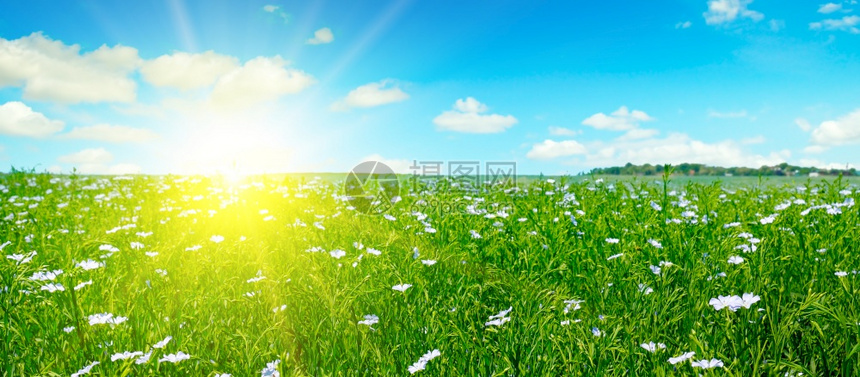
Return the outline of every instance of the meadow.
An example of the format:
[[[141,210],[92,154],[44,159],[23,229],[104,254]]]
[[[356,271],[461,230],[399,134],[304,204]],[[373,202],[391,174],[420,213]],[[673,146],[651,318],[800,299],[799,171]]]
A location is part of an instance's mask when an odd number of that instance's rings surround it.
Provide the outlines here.
[[[535,375],[856,375],[860,373],[860,317],[857,185],[842,178],[809,181],[681,182],[671,177],[645,179],[537,178],[503,186],[444,180],[407,185],[386,214],[366,215],[355,209],[337,179],[290,176],[261,176],[232,181],[219,177],[138,176],[132,177],[90,177],[16,172],[0,176],[0,255],[0,337],[0,369],[5,376],[126,376],[139,375],[192,376],[419,375],[508,376]]]

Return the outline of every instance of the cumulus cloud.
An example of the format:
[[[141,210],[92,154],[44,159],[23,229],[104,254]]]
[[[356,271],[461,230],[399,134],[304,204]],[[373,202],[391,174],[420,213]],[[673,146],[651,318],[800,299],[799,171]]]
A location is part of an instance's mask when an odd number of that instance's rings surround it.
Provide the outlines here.
[[[812,128],[811,124],[805,119],[801,118],[797,118],[796,120],[795,118],[795,123],[801,130],[805,132],[809,132]]]
[[[150,141],[158,138],[158,135],[152,130],[119,125],[98,124],[92,126],[76,127],[62,136],[69,139],[76,139],[93,140],[114,143],[141,142]]]
[[[89,148],[71,154],[60,156],[57,160],[62,163],[75,164],[103,164],[111,162],[113,159],[113,155],[103,148]]]
[[[455,103],[452,110],[445,111],[433,119],[434,124],[436,124],[438,129],[467,133],[478,133],[483,134],[503,132],[517,123],[518,121],[514,116],[510,115],[488,114],[482,114],[488,111],[488,107],[472,97],[464,99],[458,99]]]
[[[821,5],[818,10],[818,13],[827,14],[832,13],[838,11],[842,9],[842,4],[832,3],[828,3]]]
[[[334,40],[334,36],[330,28],[325,27],[315,31],[314,36],[306,41],[307,44],[315,45],[322,44],[326,44],[330,43]]]
[[[744,149],[742,144],[733,140],[727,140],[711,143],[693,139],[686,134],[680,133],[673,133],[663,138],[652,138],[626,141],[618,140],[609,143],[597,142],[588,145],[589,154],[585,156],[584,163],[591,166],[609,166],[622,165],[628,162],[635,164],[642,164],[646,163],[659,164],[701,163],[716,166],[734,166],[757,167],[778,164],[786,161],[791,155],[788,150],[772,153],[766,156],[752,153]]]
[[[64,127],[64,123],[61,121],[49,119],[42,114],[34,111],[23,102],[13,101],[0,105],[0,134],[19,136],[35,137],[37,138],[49,136],[61,131]]]
[[[282,10],[280,6],[269,4],[262,6],[262,10],[268,13],[274,14],[282,18],[285,23],[289,22],[289,14]]]
[[[168,55],[163,55],[155,59],[144,62],[140,70],[144,79],[151,84],[160,87],[171,87],[183,90],[187,90],[210,86],[219,78],[239,67],[238,59],[231,56],[221,55],[211,51],[198,54],[192,54],[184,52],[178,52]]]
[[[850,113],[834,120],[830,120],[822,122],[818,126],[811,130],[811,143],[816,146],[827,147],[860,143],[860,108]]]
[[[826,19],[819,22],[814,22],[809,24],[809,28],[813,30],[845,31],[854,34],[860,34],[860,16],[853,15],[851,16],[845,16],[840,19]]]
[[[546,160],[575,155],[583,155],[587,153],[587,150],[585,146],[574,140],[555,141],[547,139],[540,143],[534,144],[526,156],[527,158],[535,160]]]
[[[211,104],[216,107],[233,108],[245,108],[263,102],[271,101],[283,95],[297,93],[312,85],[315,81],[313,77],[303,71],[285,67],[288,63],[279,56],[271,57],[258,57],[248,61],[242,66],[236,68],[219,78],[216,82],[210,98]]]
[[[566,128],[554,126],[550,126],[548,129],[550,135],[557,136],[575,136],[581,133],[580,131],[574,130],[573,130]]]
[[[621,136],[617,139],[622,141],[631,140],[635,140],[648,138],[658,135],[659,131],[655,129],[647,129],[635,128],[626,132]]]
[[[703,13],[705,20],[708,25],[716,25],[730,23],[739,18],[747,18],[756,22],[761,20],[765,17],[762,13],[748,9],[748,5],[752,3],[752,0],[708,0],[708,11]]]
[[[691,27],[692,23],[691,21],[684,21],[682,22],[678,22],[675,26],[676,29],[686,29],[690,27]]]
[[[653,121],[654,119],[644,112],[639,110],[629,111],[626,106],[621,106],[619,109],[609,115],[600,112],[589,117],[582,121],[582,124],[601,130],[624,131],[633,129],[638,127],[641,122]]]
[[[383,80],[383,81],[366,84],[359,87],[349,92],[346,97],[332,104],[330,108],[335,111],[344,111],[354,107],[360,107],[362,108],[380,106],[386,104],[404,101],[409,98],[409,95],[396,86],[392,80]]]
[[[51,101],[63,103],[132,102],[136,99],[136,84],[128,75],[137,68],[141,60],[136,49],[130,47],[118,45],[111,47],[104,45],[93,51],[81,54],[80,45],[67,45],[44,36],[40,33],[35,33],[12,41],[0,38],[0,88],[11,86],[23,88],[24,99]]]
[[[60,156],[56,161],[71,165],[81,174],[107,174],[111,175],[136,174],[140,172],[140,167],[134,164],[124,163],[109,165],[113,160],[113,155],[103,148],[89,148],[71,154]],[[57,171],[59,166],[50,168]]]

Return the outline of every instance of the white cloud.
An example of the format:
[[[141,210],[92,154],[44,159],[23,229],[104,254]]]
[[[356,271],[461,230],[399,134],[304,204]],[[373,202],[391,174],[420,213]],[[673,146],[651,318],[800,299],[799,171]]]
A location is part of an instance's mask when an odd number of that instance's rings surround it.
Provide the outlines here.
[[[113,155],[103,148],[90,148],[59,157],[57,161],[63,163],[72,165],[80,174],[107,174],[112,175],[135,174],[140,173],[141,168],[135,164],[121,163],[110,165],[109,164],[113,159]],[[49,170],[54,171],[61,170],[60,166],[52,166]]]
[[[747,110],[743,110],[732,112],[720,112],[713,110],[708,110],[708,117],[715,118],[744,118],[748,116]]]
[[[24,103],[16,101],[11,101],[0,106],[0,134],[17,136],[40,137],[46,137],[54,134],[62,130],[64,126],[63,121],[53,120],[49,119],[42,114],[34,111]]]
[[[516,124],[518,121],[513,115],[481,114],[488,111],[488,107],[470,96],[466,100],[458,99],[454,105],[454,110],[445,111],[433,119],[434,124],[441,130],[445,130],[468,133],[479,133],[483,134],[492,133],[498,133],[502,132]]]
[[[86,165],[91,164],[105,164],[111,162],[113,159],[113,155],[103,148],[89,148],[70,154],[61,156],[56,160],[62,163]]]
[[[691,21],[684,21],[682,22],[678,22],[675,26],[676,29],[686,29],[690,27],[691,27],[692,23]]]
[[[782,20],[771,19],[768,23],[769,26],[772,32],[777,32],[785,28],[785,22],[786,21]]]
[[[809,132],[812,128],[811,124],[805,119],[801,118],[797,118],[796,120],[795,118],[795,123],[801,130],[805,132]]]
[[[860,143],[860,108],[850,113],[835,120],[824,121],[811,131],[811,141],[813,145],[825,147]]]
[[[587,150],[585,146],[574,140],[566,140],[558,142],[547,139],[540,143],[534,144],[531,150],[527,153],[526,157],[535,160],[547,160],[561,157],[586,154]]]
[[[655,129],[645,129],[635,128],[626,132],[617,139],[621,141],[644,139],[649,138],[656,136],[660,132]]]
[[[62,136],[69,139],[79,139],[92,140],[115,143],[134,142],[141,142],[150,141],[158,138],[157,134],[149,129],[137,128],[119,125],[98,124],[92,126],[76,127]]]
[[[653,138],[629,141],[597,142],[588,145],[589,154],[585,157],[584,164],[591,166],[613,166],[622,165],[628,162],[635,164],[661,164],[700,163],[715,166],[734,166],[757,167],[778,164],[789,158],[791,154],[788,150],[772,153],[766,156],[751,153],[744,149],[741,143],[731,140],[726,140],[714,143],[710,143],[693,139],[686,134],[680,133],[673,133],[664,138]]]
[[[566,128],[554,126],[549,126],[548,130],[549,130],[550,135],[557,136],[575,136],[581,133],[581,131],[575,130],[573,130]]]
[[[766,138],[764,136],[758,135],[760,136],[750,137],[744,138],[740,140],[740,143],[744,145],[750,145],[761,144],[766,142]]]
[[[597,129],[606,130],[621,131],[630,130],[638,127],[641,122],[653,121],[654,119],[642,111],[638,110],[629,111],[626,106],[621,106],[619,109],[609,115],[602,113],[598,113],[591,116],[582,121],[582,125],[587,125]]]
[[[830,30],[834,31],[836,30],[849,32],[853,34],[860,34],[860,16],[854,15],[850,16],[845,16],[840,19],[826,19],[819,22],[814,22],[809,24],[809,28],[812,30]]]
[[[331,43],[334,39],[333,33],[330,28],[325,27],[315,31],[314,36],[306,41],[307,44],[315,45],[320,44],[324,44]]]
[[[262,6],[262,10],[268,13],[276,14],[277,15],[283,19],[285,23],[290,21],[289,20],[289,15],[280,8],[282,7],[275,5],[270,4]]]
[[[183,90],[195,89],[212,85],[218,78],[238,68],[239,62],[235,57],[218,54],[212,51],[207,51],[199,54],[192,54],[184,52],[176,52],[170,55],[163,55],[155,59],[146,61],[140,70],[144,80],[155,86],[177,88]]]
[[[60,41],[51,40],[40,33],[35,33],[12,41],[0,38],[0,88],[8,86],[23,87],[23,99],[53,101],[62,103],[133,102],[136,97],[136,84],[128,75],[137,68],[140,62],[137,50],[130,47],[118,45],[111,47],[103,45],[94,51],[81,54],[79,45],[66,45]]]
[[[813,167],[821,169],[845,169],[856,168],[855,164],[849,163],[829,163],[815,159],[802,159],[798,162],[800,166],[806,166]]]
[[[732,22],[739,18],[748,18],[756,22],[764,18],[762,13],[748,9],[748,6],[753,0],[708,0],[708,11],[703,13],[703,15],[708,25],[717,25]]]
[[[395,173],[402,174],[406,174],[411,172],[410,166],[412,166],[414,162],[404,159],[389,159],[385,158],[379,154],[372,154],[362,159],[358,162],[372,161],[376,161],[381,162],[391,168]]]
[[[823,146],[819,145],[812,145],[805,147],[803,150],[804,153],[811,154],[818,154],[827,151],[828,147]]]
[[[383,80],[383,81],[366,84],[359,87],[349,92],[345,98],[336,102],[331,105],[331,109],[337,111],[343,111],[355,107],[360,107],[364,108],[378,106],[386,104],[404,101],[409,98],[408,94],[404,92],[390,80]]]
[[[288,64],[279,55],[272,58],[264,57],[257,57],[219,78],[215,85],[210,98],[211,104],[219,108],[245,108],[263,102],[274,100],[283,95],[297,93],[312,85],[315,81],[312,76],[300,70],[284,67]]]
[[[838,11],[842,9],[842,4],[831,3],[828,3],[821,5],[818,10],[818,13],[827,14],[832,13]]]

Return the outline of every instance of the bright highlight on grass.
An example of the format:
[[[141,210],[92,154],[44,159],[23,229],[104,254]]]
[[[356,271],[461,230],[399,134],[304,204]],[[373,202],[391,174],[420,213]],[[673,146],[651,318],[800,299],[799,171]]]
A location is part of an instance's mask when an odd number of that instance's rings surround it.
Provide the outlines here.
[[[291,176],[248,176],[225,187],[223,177],[114,177],[56,176],[18,172],[1,176],[0,280],[0,359],[4,375],[197,375],[201,376],[374,375],[739,375],[853,375],[858,372],[860,329],[858,294],[857,186],[844,180],[726,185],[626,179],[614,181],[587,178],[539,180],[503,187],[441,181],[432,186],[410,187],[385,216],[360,214],[348,201],[339,182]],[[450,213],[426,203],[466,203]]]

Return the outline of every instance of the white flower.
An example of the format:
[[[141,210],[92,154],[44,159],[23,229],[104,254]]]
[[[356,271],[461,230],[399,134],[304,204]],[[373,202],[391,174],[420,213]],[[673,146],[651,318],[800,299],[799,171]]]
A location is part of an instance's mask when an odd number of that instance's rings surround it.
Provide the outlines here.
[[[20,254],[15,254],[7,255],[6,258],[9,259],[16,261],[16,264],[20,265],[21,264],[25,264],[30,262],[34,256],[38,254],[36,251],[32,251],[26,255]],[[8,241],[7,244],[9,243]]]
[[[219,243],[223,241],[224,241],[225,238],[223,236],[219,235],[213,235],[210,239],[211,242],[215,243]]]
[[[570,312],[571,310],[575,311],[581,309],[581,308],[580,304],[584,302],[584,300],[578,300],[572,299],[574,300],[563,300],[566,305],[564,309],[564,313],[566,314]]]
[[[673,357],[668,359],[668,362],[674,365],[675,364],[685,361],[691,358],[695,355],[695,352],[687,352],[683,354],[675,357]]]
[[[724,308],[728,308],[733,311],[735,311],[742,306],[742,299],[738,296],[723,296],[721,295],[716,298],[712,298],[708,304],[713,306],[715,310],[721,310]]]
[[[435,260],[423,260],[421,261],[424,265],[429,266],[431,266],[437,263],[437,261]]]
[[[411,284],[400,284],[392,286],[392,289],[397,291],[404,292],[412,286]]]
[[[661,267],[652,265],[649,266],[651,267],[649,267],[652,273],[653,273],[656,275],[660,275],[661,271]]]
[[[647,343],[644,343],[639,346],[652,353],[659,349],[665,349],[666,345],[663,343],[658,343],[651,342]]]
[[[166,338],[161,341],[157,342],[156,344],[152,346],[153,348],[160,349],[164,347],[172,340],[172,336],[167,336]]]
[[[130,245],[131,248],[137,250],[137,249],[141,249],[145,247],[144,244],[143,244],[139,242],[131,242]]]
[[[598,328],[596,327],[592,327],[591,331],[593,335],[593,336],[598,337],[603,336],[603,332]]]
[[[95,366],[101,363],[97,361],[93,361],[93,362],[79,370],[78,372],[71,374],[71,377],[79,377],[90,373],[91,369]]]
[[[145,252],[145,255],[149,257],[154,257],[158,255],[160,253],[156,252]]]
[[[280,312],[278,311],[282,311],[286,310],[287,306],[285,304],[278,307],[273,308],[273,312],[276,313]]]
[[[480,239],[483,237],[475,230],[471,230],[469,231],[473,239]]]
[[[379,317],[375,315],[371,314],[364,316],[364,320],[359,321],[358,324],[366,325],[367,326],[371,326],[379,322]]]
[[[377,250],[378,249],[370,248],[369,247],[366,249],[367,253],[378,256],[381,255],[381,251]]]
[[[64,327],[63,330],[64,332],[69,333],[75,330],[75,326],[70,326],[68,327]]]
[[[773,214],[771,215],[770,215],[761,219],[760,218],[760,223],[764,225],[773,223],[777,215],[778,214]]]
[[[744,260],[742,257],[738,256],[732,256],[728,259],[728,263],[738,265],[736,264],[741,264],[745,261]]]
[[[92,280],[88,280],[90,281],[80,283],[75,286],[73,290],[77,291],[87,286],[92,284]]]
[[[706,359],[692,362],[692,366],[695,367],[706,369],[718,367],[723,367],[724,365],[722,361],[718,359],[713,358],[709,360]]]
[[[186,360],[190,359],[190,355],[184,353],[180,351],[181,352],[179,352],[175,354],[169,354],[160,359],[159,358],[159,363],[164,362],[178,363],[184,360]]]
[[[49,283],[41,287],[41,290],[46,290],[50,292],[51,293],[58,291],[65,291],[65,288],[60,284]]]
[[[389,214],[384,214],[383,217],[387,220],[391,221],[395,221],[396,219],[395,217]]]
[[[839,277],[843,277],[848,275],[848,273],[843,271],[837,271],[836,273],[835,271],[835,276]]]
[[[279,359],[272,362],[267,363],[267,365],[261,372],[261,377],[280,377],[280,374],[277,368],[281,360]]]
[[[38,271],[33,274],[28,280],[35,281],[52,281],[56,279],[56,277],[64,272],[61,270],[56,270],[52,271]]]
[[[408,371],[412,374],[425,369],[428,362],[433,359],[441,355],[441,352],[437,349],[433,349],[435,350],[429,351],[419,358],[417,362],[408,367]]]
[[[76,266],[86,271],[90,270],[97,269],[104,266],[104,263],[97,262],[89,259],[84,261],[77,263]]]
[[[650,244],[654,247],[660,249],[664,248],[663,247],[662,244],[658,241],[653,239],[649,239],[648,242]]]
[[[606,237],[605,242],[612,244],[616,244],[619,243],[619,239],[615,238],[607,238]]]
[[[333,257],[337,259],[339,259],[346,255],[346,252],[340,249],[335,249],[337,250],[331,250],[329,254]]]
[[[152,354],[152,351],[150,351],[145,354],[144,354],[137,359],[135,360],[135,364],[137,364],[138,365],[147,363],[149,361]]]
[[[653,201],[651,201],[650,204],[653,209],[657,211],[661,211],[662,209],[662,207],[660,205]]]
[[[508,309],[500,311],[499,313],[495,315],[489,316],[489,321],[485,323],[485,326],[500,326],[505,323],[510,321],[512,319],[507,316],[512,310],[512,307],[509,307]]]
[[[653,293],[653,289],[649,287],[644,284],[639,284],[638,287],[639,291],[646,295]]]
[[[321,222],[314,222],[313,225],[317,228],[321,230],[325,230],[325,228],[322,224]]]
[[[115,317],[112,313],[102,313],[98,314],[95,314],[88,316],[89,324],[92,326],[100,324],[107,324],[116,325],[124,322],[128,320],[128,318],[119,316]]]
[[[125,351],[121,353],[117,353],[111,356],[111,361],[121,360],[125,360],[131,358],[141,356],[143,355],[143,352],[137,351],[133,352]]]
[[[748,309],[754,304],[760,301],[760,297],[751,293],[744,293],[741,298],[742,300],[742,306]]]

